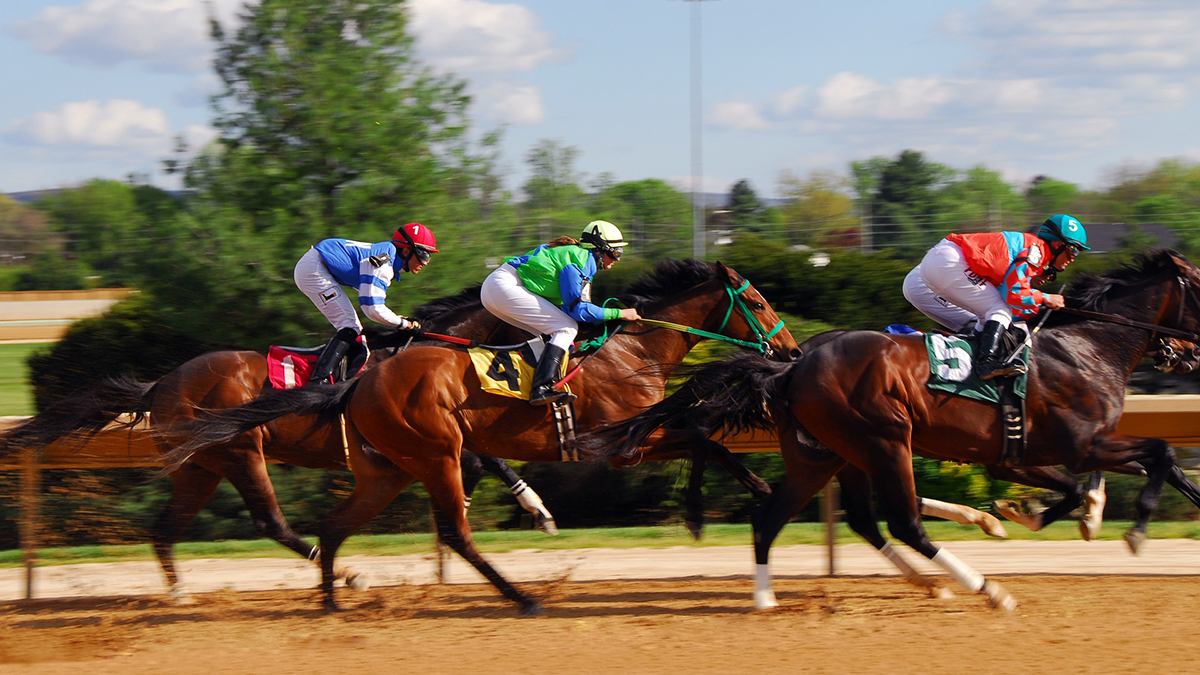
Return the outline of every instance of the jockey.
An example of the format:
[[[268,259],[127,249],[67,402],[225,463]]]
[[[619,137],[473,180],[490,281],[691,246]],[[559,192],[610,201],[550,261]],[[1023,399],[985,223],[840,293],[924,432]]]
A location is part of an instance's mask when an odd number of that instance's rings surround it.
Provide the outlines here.
[[[294,277],[296,284],[338,331],[320,354],[308,382],[327,381],[336,366],[358,340],[362,325],[342,286],[357,288],[359,305],[366,316],[374,321],[404,330],[415,330],[421,328],[417,322],[396,314],[385,305],[386,292],[397,272],[404,270],[417,275],[431,259],[431,253],[439,253],[433,233],[423,224],[409,223],[398,229],[390,241],[371,243],[335,238],[320,241],[301,257],[295,266]]]
[[[617,319],[633,321],[641,318],[636,309],[603,308],[591,302],[591,280],[599,269],[611,269],[621,257],[623,247],[628,245],[618,228],[607,221],[597,220],[586,225],[579,241],[564,235],[523,255],[508,259],[489,275],[483,283],[480,292],[482,303],[492,314],[517,327],[537,335],[549,334],[549,340],[536,366],[530,400],[533,405],[552,403],[571,396],[568,392],[554,389],[553,385],[561,374],[564,362],[578,331],[578,321],[599,322]]]
[[[980,333],[980,350],[975,363],[976,374],[982,379],[1023,374],[1027,367],[1018,361],[1002,363],[999,352],[1001,336],[1015,318],[1022,320],[1035,315],[1044,307],[1060,310],[1065,304],[1062,296],[1033,289],[1031,283],[1048,281],[1068,266],[1082,250],[1089,250],[1086,232],[1078,220],[1068,215],[1058,214],[1046,219],[1036,233],[1006,232],[950,234],[931,249],[904,280],[903,295],[923,313],[954,332],[965,332],[971,329]]]

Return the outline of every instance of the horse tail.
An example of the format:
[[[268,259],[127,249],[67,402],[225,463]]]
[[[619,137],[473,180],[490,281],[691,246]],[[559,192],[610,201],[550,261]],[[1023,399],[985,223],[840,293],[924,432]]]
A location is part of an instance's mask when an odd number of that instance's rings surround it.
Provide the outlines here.
[[[0,436],[0,456],[7,455],[20,448],[41,448],[69,436],[78,441],[79,446],[110,424],[116,422],[122,426],[132,427],[145,419],[151,406],[155,382],[145,382],[124,376],[113,378],[106,378],[86,389],[53,403],[37,414]],[[127,419],[117,420],[121,415],[129,415]]]
[[[666,427],[679,429],[692,428],[711,434],[719,429],[729,433],[753,429],[773,429],[774,425],[769,412],[773,402],[782,397],[794,363],[770,361],[756,353],[744,352],[721,361],[680,369],[688,378],[676,392],[638,414],[625,420],[579,436],[575,441],[582,453],[590,457],[632,456],[653,431]]]
[[[223,410],[205,410],[196,418],[175,423],[161,433],[166,437],[187,439],[176,444],[161,456],[163,466],[160,475],[172,473],[185,463],[192,455],[206,448],[230,442],[238,435],[287,415],[316,416],[311,426],[315,429],[337,419],[357,383],[357,378],[332,385],[316,385],[283,390],[269,390],[252,400],[240,406]]]

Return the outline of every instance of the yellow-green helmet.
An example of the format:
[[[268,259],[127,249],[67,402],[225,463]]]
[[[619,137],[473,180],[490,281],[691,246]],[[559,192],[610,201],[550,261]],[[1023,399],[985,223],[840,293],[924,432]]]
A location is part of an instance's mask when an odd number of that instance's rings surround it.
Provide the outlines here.
[[[581,236],[581,245],[587,248],[594,248],[603,253],[607,252],[614,258],[621,258],[619,249],[628,245],[619,229],[610,222],[602,220],[594,220],[585,227]]]

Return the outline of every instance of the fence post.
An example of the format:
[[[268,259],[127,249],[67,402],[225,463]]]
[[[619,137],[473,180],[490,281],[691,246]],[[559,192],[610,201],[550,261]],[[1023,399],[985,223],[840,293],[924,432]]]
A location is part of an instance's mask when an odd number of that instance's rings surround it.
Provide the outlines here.
[[[828,559],[828,569],[827,576],[832,577],[837,575],[836,568],[836,528],[838,503],[837,485],[832,479],[825,487],[822,493],[820,508],[826,528],[826,543]]]
[[[31,447],[22,450],[21,475],[21,512],[19,530],[20,543],[25,570],[25,598],[30,601],[34,596],[34,579],[37,560],[37,538],[39,513],[40,471],[37,451]]]

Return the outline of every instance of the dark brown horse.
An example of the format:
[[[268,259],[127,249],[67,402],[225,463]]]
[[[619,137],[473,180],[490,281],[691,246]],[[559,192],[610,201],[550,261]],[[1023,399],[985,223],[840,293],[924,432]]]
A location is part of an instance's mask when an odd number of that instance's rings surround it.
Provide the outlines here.
[[[475,550],[465,517],[459,455],[464,449],[504,458],[531,461],[557,461],[560,457],[559,437],[550,408],[484,391],[467,352],[434,346],[404,350],[353,381],[339,385],[270,392],[241,408],[214,413],[178,430],[179,435],[190,438],[167,456],[171,467],[186,462],[191,453],[282,417],[322,413],[330,427],[344,410],[355,490],[320,526],[322,585],[326,605],[333,608],[333,555],[344,540],[376,514],[413,480],[421,480],[430,495],[440,537],[527,614],[541,612],[538,602],[510,584]],[[759,347],[787,360],[800,354],[794,341],[768,303],[750,283],[722,264],[667,260],[634,283],[622,300],[652,320],[690,327]],[[617,333],[590,357],[580,374],[570,381],[579,430],[614,422],[662,399],[670,372],[699,340],[696,334],[634,324]],[[623,462],[683,458],[712,441],[691,428],[660,430]]]
[[[829,340],[792,364],[776,364],[745,354],[702,368],[675,394],[639,415],[582,441],[585,448],[598,447],[627,455],[662,426],[696,425],[705,429],[773,428],[778,435],[788,474],[754,521],[757,570],[756,605],[761,608],[776,607],[768,572],[768,551],[782,527],[836,472],[850,465],[878,492],[892,535],[940,565],[965,588],[986,594],[992,604],[1012,610],[1016,603],[1007,592],[929,541],[920,521],[911,460],[914,453],[941,460],[1000,465],[1003,435],[994,406],[927,388],[929,367],[923,338],[853,330]],[[1166,330],[1194,340],[1200,325],[1200,270],[1174,251],[1157,251],[1106,274],[1082,278],[1067,293],[1069,310],[1087,314],[1057,312],[1034,339],[1026,402],[1026,464],[1033,468],[1063,465],[1075,473],[1140,465],[1148,477],[1137,503],[1138,518],[1132,531],[1141,537],[1166,481],[1182,475],[1174,460],[1174,450],[1164,440],[1116,434],[1115,428],[1122,412],[1125,384],[1137,363],[1153,345],[1155,335]]]

